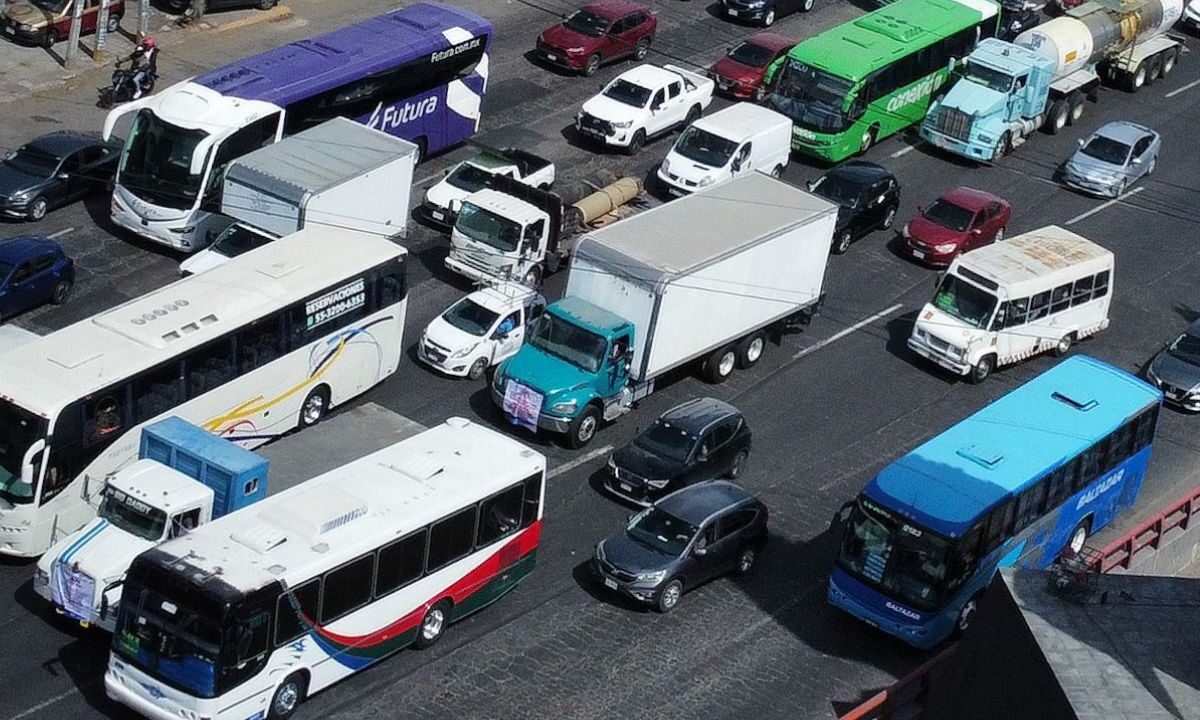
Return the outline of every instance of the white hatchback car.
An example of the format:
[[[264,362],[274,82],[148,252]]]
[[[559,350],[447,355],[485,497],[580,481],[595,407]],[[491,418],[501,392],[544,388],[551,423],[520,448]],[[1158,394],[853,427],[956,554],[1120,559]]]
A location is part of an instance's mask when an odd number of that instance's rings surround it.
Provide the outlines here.
[[[424,331],[417,350],[418,356],[425,363],[448,375],[477,380],[490,367],[515,354],[524,342],[528,325],[540,317],[546,305],[544,297],[523,284],[511,281],[478,290],[459,300],[431,321]]]

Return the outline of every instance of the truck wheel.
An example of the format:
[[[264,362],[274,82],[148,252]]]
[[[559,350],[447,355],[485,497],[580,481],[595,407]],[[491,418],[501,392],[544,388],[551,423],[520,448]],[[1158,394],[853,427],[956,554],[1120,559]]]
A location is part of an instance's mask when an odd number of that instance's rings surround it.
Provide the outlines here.
[[[646,138],[646,134],[644,130],[640,129],[635,132],[625,152],[629,155],[636,155],[643,148]]]
[[[988,378],[994,369],[996,360],[995,355],[987,355],[980,359],[978,363],[972,368],[968,375],[968,379],[971,384],[979,384]]]
[[[1068,116],[1068,123],[1072,125],[1076,124],[1080,119],[1084,112],[1084,99],[1081,93],[1075,91],[1068,98],[1069,111]]]
[[[1069,107],[1064,99],[1060,98],[1054,101],[1049,112],[1049,120],[1047,128],[1050,134],[1056,134],[1063,130],[1066,126],[1069,115]]]
[[[1162,67],[1162,55],[1160,54],[1154,56],[1148,60],[1149,65],[1146,82],[1147,85],[1151,84],[1161,75]]]
[[[766,347],[766,336],[762,331],[758,331],[742,339],[737,346],[737,366],[741,369],[748,369],[752,367],[761,359]]]
[[[570,424],[565,443],[572,449],[579,449],[588,445],[594,438],[600,422],[600,414],[595,406],[589,406],[584,409],[583,413]]]
[[[540,266],[534,265],[526,271],[522,278],[522,283],[531,288],[536,288],[540,286],[542,276],[542,272]]]
[[[1177,57],[1177,52],[1174,50],[1169,50],[1163,53],[1163,56],[1161,72],[1161,77],[1166,77],[1173,71]]]
[[[1147,62],[1143,61],[1138,66],[1134,72],[1128,75],[1128,87],[1131,92],[1136,92],[1146,84],[1147,78]]]
[[[704,361],[703,374],[706,380],[712,384],[722,383],[730,377],[737,365],[737,352],[734,345],[728,345],[715,351]]]

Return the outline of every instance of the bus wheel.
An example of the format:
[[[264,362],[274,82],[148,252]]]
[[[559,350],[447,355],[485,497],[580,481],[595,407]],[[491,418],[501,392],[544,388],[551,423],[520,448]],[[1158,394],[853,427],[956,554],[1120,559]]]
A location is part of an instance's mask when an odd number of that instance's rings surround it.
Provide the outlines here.
[[[318,424],[323,419],[329,408],[329,389],[323,385],[308,393],[300,409],[299,426],[302,429]]]
[[[298,672],[287,677],[276,690],[270,705],[268,717],[274,720],[285,720],[291,717],[305,696],[307,683],[304,676]]]
[[[1090,524],[1090,520],[1086,519],[1078,524],[1072,532],[1067,545],[1067,549],[1077,555],[1082,551],[1089,535]]]
[[[973,384],[977,384],[981,383],[990,376],[995,366],[995,356],[991,355],[986,355],[980,359],[976,365],[971,370],[968,375],[969,382]]]
[[[871,127],[862,135],[859,154],[864,154],[872,147],[876,140],[877,128]]]
[[[1057,357],[1061,357],[1067,354],[1074,341],[1075,333],[1068,333],[1061,338],[1054,349],[1054,355]]]
[[[418,629],[414,645],[419,649],[426,649],[436,644],[444,632],[445,628],[449,621],[449,615],[451,606],[448,600],[442,600],[430,607],[425,614]]]
[[[977,594],[968,599],[960,611],[955,626],[954,631],[955,635],[960,635],[968,629],[978,608],[979,595]]]

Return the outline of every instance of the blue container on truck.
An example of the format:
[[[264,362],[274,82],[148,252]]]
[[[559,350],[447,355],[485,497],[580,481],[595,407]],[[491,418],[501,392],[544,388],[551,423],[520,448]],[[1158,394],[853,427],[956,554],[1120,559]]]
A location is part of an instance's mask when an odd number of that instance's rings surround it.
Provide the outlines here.
[[[173,415],[142,430],[138,459],[151,459],[170,467],[200,482],[214,492],[212,515],[214,519],[257,502],[266,496],[267,486],[268,461],[259,455]]]

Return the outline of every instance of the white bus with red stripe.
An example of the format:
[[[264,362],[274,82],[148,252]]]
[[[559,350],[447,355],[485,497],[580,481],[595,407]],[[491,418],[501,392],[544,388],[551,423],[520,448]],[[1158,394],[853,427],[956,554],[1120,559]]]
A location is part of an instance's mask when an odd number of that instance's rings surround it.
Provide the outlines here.
[[[426,648],[437,641],[447,625],[503,596],[533,569],[539,540],[546,464],[544,456],[499,433],[458,418],[324,474],[144,553],[133,562],[126,579],[105,683],[108,696],[155,720],[288,718],[303,699],[409,645]]]

